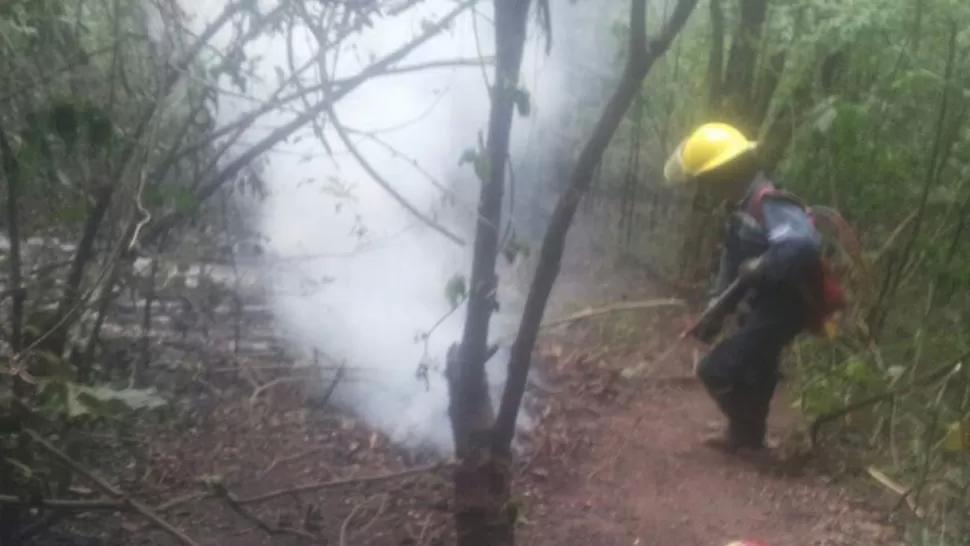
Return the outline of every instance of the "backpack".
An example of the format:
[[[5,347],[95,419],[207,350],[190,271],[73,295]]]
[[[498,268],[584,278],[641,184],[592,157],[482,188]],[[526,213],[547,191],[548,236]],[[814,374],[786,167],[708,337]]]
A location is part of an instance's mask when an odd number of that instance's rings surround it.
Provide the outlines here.
[[[843,284],[836,273],[831,260],[828,256],[821,255],[817,271],[810,273],[799,287],[808,306],[807,330],[813,334],[830,338],[834,336],[834,321],[836,313],[843,311],[848,304]],[[806,211],[814,226],[818,228],[819,213],[826,217],[837,228],[839,241],[845,246],[850,246],[849,251],[858,254],[858,244],[853,230],[837,212],[827,207],[811,207],[793,193],[781,189],[769,182],[765,182],[756,190],[748,201],[746,211],[750,215],[762,226],[764,225],[763,206],[763,198],[768,195],[793,202]]]

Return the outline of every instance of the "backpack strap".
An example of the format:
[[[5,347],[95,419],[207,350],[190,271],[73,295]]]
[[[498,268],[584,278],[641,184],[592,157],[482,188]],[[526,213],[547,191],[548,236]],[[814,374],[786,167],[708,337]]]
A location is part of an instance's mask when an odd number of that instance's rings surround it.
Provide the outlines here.
[[[797,205],[806,211],[811,218],[812,214],[811,208],[803,200],[793,193],[779,188],[770,182],[762,184],[756,188],[750,197],[745,211],[758,221],[758,223],[763,225],[764,221],[763,206],[763,201],[765,196],[769,195],[775,198],[789,201]]]

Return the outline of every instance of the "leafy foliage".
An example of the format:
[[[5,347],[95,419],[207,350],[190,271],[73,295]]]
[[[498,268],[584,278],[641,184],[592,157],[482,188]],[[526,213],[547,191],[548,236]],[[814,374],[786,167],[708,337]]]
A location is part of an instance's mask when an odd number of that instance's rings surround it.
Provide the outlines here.
[[[748,128],[760,141],[765,161],[780,180],[808,201],[836,208],[851,222],[862,239],[866,268],[847,266],[844,270],[853,306],[843,319],[841,338],[832,344],[805,339],[791,353],[796,406],[811,419],[871,395],[913,384],[898,396],[845,416],[836,438],[868,455],[913,487],[920,502],[933,507],[932,525],[946,528],[950,541],[970,536],[967,458],[951,452],[961,446],[970,409],[970,379],[964,366],[925,385],[918,381],[967,352],[970,314],[970,246],[966,245],[970,178],[970,94],[966,92],[970,70],[970,5],[950,0],[823,2],[800,0],[709,0],[707,13],[698,13],[644,85],[644,121],[634,107],[602,164],[603,196],[620,194],[620,223],[641,222],[630,230],[647,234],[623,241],[625,251],[639,255],[675,280],[693,276],[688,266],[702,243],[718,239],[719,221],[709,221],[693,195],[671,199],[658,185],[659,167],[690,127],[710,119],[727,119]],[[756,37],[754,55],[744,58],[739,36]],[[636,191],[624,189],[632,169],[639,183]],[[706,261],[697,266],[702,278],[708,272]],[[738,85],[739,74],[752,74]]]

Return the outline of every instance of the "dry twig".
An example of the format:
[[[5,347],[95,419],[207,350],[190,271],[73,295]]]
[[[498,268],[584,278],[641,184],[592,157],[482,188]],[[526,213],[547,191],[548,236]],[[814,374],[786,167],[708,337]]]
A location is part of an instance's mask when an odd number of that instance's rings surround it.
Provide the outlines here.
[[[684,306],[685,302],[679,299],[652,299],[630,302],[622,302],[608,305],[596,308],[586,309],[568,316],[559,318],[544,322],[540,325],[540,329],[546,329],[582,320],[599,316],[621,312],[626,312],[663,307]]]
[[[249,401],[251,404],[256,402],[256,401],[262,393],[271,388],[282,384],[307,381],[307,377],[298,375],[296,376],[285,376],[274,379],[256,388],[250,397]]]
[[[369,499],[355,505],[350,514],[345,519],[341,525],[339,536],[339,546],[346,546],[349,537],[348,533],[349,525],[357,513],[360,508],[367,504]],[[382,500],[380,505],[375,513],[374,517],[366,524],[356,531],[358,535],[364,532],[372,526],[383,513],[387,502],[388,496],[385,494],[381,496]]]
[[[211,483],[210,487],[214,496],[222,500],[236,513],[269,535],[292,535],[314,540],[318,537],[308,532],[297,529],[272,525],[264,521],[240,504],[237,497],[227,489],[220,483]]]
[[[285,496],[304,493],[309,493],[351,485],[372,484],[390,480],[403,478],[425,473],[430,473],[453,466],[453,463],[438,463],[395,472],[366,477],[346,478],[325,482],[306,484],[277,490],[247,498],[237,499],[238,503],[244,505],[264,502]]]
[[[922,518],[924,514],[913,499],[911,495],[914,489],[912,487],[906,488],[873,466],[869,466],[866,471],[870,476],[886,488],[900,496],[900,503],[905,502],[916,516]]]
[[[58,510],[65,510],[75,512],[98,511],[129,511],[132,509],[123,501],[108,499],[85,500],[65,499],[25,499],[12,495],[0,495],[0,505],[23,505]]]
[[[318,447],[285,457],[274,459],[259,476],[264,477],[268,474],[280,464],[289,463],[320,452],[325,448]]]
[[[187,546],[200,546],[196,542],[181,531],[162,519],[152,510],[147,506],[136,500],[132,499],[119,489],[94,474],[75,461],[32,429],[24,429],[25,433],[37,444],[51,455],[76,473],[83,476],[107,493],[119,498],[130,510],[138,513],[158,527],[171,535]]]
[[[339,533],[339,546],[347,546],[347,531],[350,523],[358,511],[366,502],[366,500],[355,505],[348,516],[342,522]]]

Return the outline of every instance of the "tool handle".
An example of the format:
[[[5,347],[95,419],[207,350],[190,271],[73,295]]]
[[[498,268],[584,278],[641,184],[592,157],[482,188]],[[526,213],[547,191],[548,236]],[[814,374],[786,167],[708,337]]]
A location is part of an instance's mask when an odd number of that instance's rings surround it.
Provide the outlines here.
[[[736,295],[736,293],[746,287],[741,278],[737,278],[691,323],[684,329],[680,335],[680,339],[694,334],[698,325],[703,324],[713,316],[722,312],[724,307],[728,301]]]

